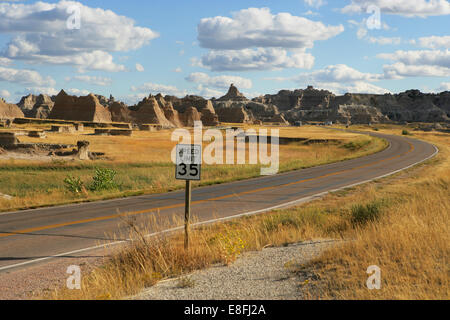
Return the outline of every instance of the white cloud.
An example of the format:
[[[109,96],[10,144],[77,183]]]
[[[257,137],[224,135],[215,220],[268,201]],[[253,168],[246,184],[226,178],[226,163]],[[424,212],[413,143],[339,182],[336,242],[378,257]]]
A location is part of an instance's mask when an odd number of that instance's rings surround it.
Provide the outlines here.
[[[384,45],[397,45],[401,44],[401,38],[399,37],[369,37],[367,40],[371,43],[375,44]]]
[[[441,92],[444,91],[450,91],[450,82],[443,82],[440,84],[440,88],[437,90]]]
[[[182,68],[178,67],[174,69],[173,72],[177,73],[181,73],[182,72]]]
[[[186,90],[181,90],[174,86],[160,84],[152,83],[148,82],[138,87],[132,86],[130,91],[149,94],[156,94],[160,93],[164,95],[184,96],[188,93],[187,92]]]
[[[4,57],[0,57],[0,66],[10,66],[12,64],[12,60]]]
[[[312,48],[314,41],[326,40],[339,34],[344,31],[343,25],[335,26],[327,26],[320,22],[314,21],[287,13],[272,14],[269,8],[249,8],[233,13],[231,18],[219,16],[201,19],[198,28],[198,39],[202,47],[210,49],[223,50],[237,50],[256,47],[265,48],[272,48],[276,47],[285,48]]]
[[[326,1],[322,0],[304,0],[305,4],[312,7],[318,8],[326,4]]]
[[[450,74],[450,68],[433,65],[407,65],[401,62],[390,65],[385,65],[384,67],[385,79],[401,79],[405,77],[448,77]]]
[[[186,79],[187,81],[196,83],[210,87],[218,88],[223,89],[228,89],[231,84],[235,84],[239,88],[248,89],[253,87],[252,80],[237,76],[232,76],[226,75],[211,77],[204,73],[198,72],[196,73],[191,73]]]
[[[76,80],[84,82],[91,84],[102,86],[108,86],[112,84],[112,79],[107,77],[103,77],[93,76],[84,75],[82,76],[75,76],[72,78],[66,78],[66,81]]]
[[[90,91],[83,89],[71,88],[66,90],[68,94],[79,96],[86,96],[90,94]]]
[[[386,53],[378,54],[377,57],[383,59],[391,60],[395,62],[394,64],[384,66],[384,70],[387,78],[397,79],[403,77],[431,76],[440,77],[445,77],[450,75],[450,50],[427,50],[405,51],[400,50],[393,53]]]
[[[75,1],[61,1],[53,4],[42,2],[31,4],[0,3],[0,33],[13,34],[12,38],[3,54],[8,58],[24,60],[29,63],[66,64],[76,66],[80,72],[88,70],[101,70],[114,72],[127,70],[124,66],[115,64],[110,52],[119,52],[139,49],[153,39],[159,37],[157,33],[148,28],[137,27],[132,19],[118,15],[110,10],[105,10],[98,8],[91,8]],[[67,9],[72,6],[78,6],[81,10],[81,26],[79,30],[67,30],[66,22],[71,14],[67,13]]]
[[[285,68],[298,68],[309,69],[313,67],[315,59],[311,54],[303,52],[294,52],[290,54],[286,50],[277,48],[260,48],[256,49],[230,50],[212,50],[201,58],[201,60],[193,59],[193,65],[207,68],[213,71],[231,71],[254,70],[273,70]]]
[[[364,81],[377,81],[382,79],[383,75],[381,74],[363,73],[355,69],[343,64],[339,64],[337,65],[331,65],[326,67],[326,68],[308,73],[303,73],[294,77],[293,79],[298,82],[335,82],[350,83]]]
[[[450,15],[450,2],[446,0],[398,0],[394,1],[386,0],[351,0],[350,4],[344,7],[341,11],[344,13],[366,13],[368,8],[371,6],[375,6],[379,8],[382,13],[398,15],[409,17],[421,17],[445,15]]]
[[[386,89],[366,82],[358,81],[350,84],[341,83],[337,82],[324,83],[320,82],[318,83],[314,83],[314,86],[319,89],[322,89],[332,91],[333,93],[341,95],[347,93],[358,93],[379,94],[383,94],[390,93],[390,91]]]
[[[135,66],[137,71],[140,72],[144,72],[145,70],[145,69],[141,64],[137,63],[136,62],[136,66]]]
[[[28,85],[41,85],[44,83],[51,85],[51,86],[55,85],[55,81],[50,77],[45,77],[47,78],[42,77],[39,73],[33,70],[19,69],[8,68],[4,67],[0,67],[0,81],[5,81],[13,83],[16,83]]]
[[[196,89],[197,90],[196,94],[205,98],[210,99],[213,97],[219,98],[225,95],[225,91],[222,91],[213,89],[206,87],[201,84],[199,84]]]
[[[9,98],[11,95],[9,91],[5,90],[0,90],[0,97],[5,98]]]
[[[422,37],[418,39],[418,44],[422,47],[431,49],[446,48],[450,48],[450,36],[431,36],[429,37]],[[415,40],[413,40],[413,44],[417,44]]]
[[[334,26],[326,25],[319,21],[313,21],[301,16],[294,16],[289,13],[272,14],[269,8],[249,8],[232,13],[231,17],[219,16],[201,19],[197,27],[200,46],[211,50],[200,58],[194,60],[195,64],[215,71],[266,70],[272,70],[286,68],[311,68],[314,63],[314,57],[305,50],[313,48],[315,41],[326,40],[342,33],[344,29],[343,25]]]
[[[313,12],[312,10],[309,10],[305,12],[304,15],[309,16],[316,16],[321,15],[317,12]]]
[[[370,83],[376,81],[383,79],[383,74],[364,73],[343,64],[336,65],[331,65],[319,70],[307,73],[302,73],[296,76],[288,78],[279,77],[277,78],[267,78],[264,80],[283,81],[289,80],[300,84],[302,86],[312,85],[318,88],[330,90],[339,94],[343,94],[348,92],[355,93],[366,93],[381,94],[388,93],[388,90]]]
[[[30,94],[38,95],[41,94],[45,94],[50,96],[59,94],[58,93],[58,92],[55,88],[51,87],[34,86],[32,87],[26,87],[25,90],[18,92],[14,93],[17,95],[24,96]]]

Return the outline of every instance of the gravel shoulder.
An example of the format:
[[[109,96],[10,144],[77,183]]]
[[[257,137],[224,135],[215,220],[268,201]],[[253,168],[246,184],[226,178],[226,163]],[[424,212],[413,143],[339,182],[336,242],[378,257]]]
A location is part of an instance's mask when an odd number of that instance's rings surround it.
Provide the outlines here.
[[[292,267],[303,264],[319,256],[322,251],[338,243],[334,240],[318,240],[292,244],[286,247],[266,248],[261,251],[244,253],[236,262],[229,266],[218,265],[204,270],[200,270],[184,277],[163,281],[135,296],[129,299],[136,300],[294,300],[305,299],[301,288],[306,279],[292,272]]]

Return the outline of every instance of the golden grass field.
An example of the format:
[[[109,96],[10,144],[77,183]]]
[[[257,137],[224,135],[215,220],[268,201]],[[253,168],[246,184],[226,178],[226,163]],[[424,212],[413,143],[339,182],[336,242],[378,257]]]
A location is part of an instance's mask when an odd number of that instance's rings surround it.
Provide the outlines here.
[[[52,299],[119,299],[139,293],[143,288],[150,286],[162,279],[181,275],[218,263],[229,264],[236,260],[241,252],[259,250],[269,245],[278,246],[313,239],[334,239],[341,240],[337,246],[326,251],[319,257],[306,265],[296,266],[292,271],[299,274],[307,270],[315,275],[298,290],[304,290],[311,299],[450,299],[449,265],[450,163],[450,140],[448,134],[415,132],[413,137],[434,143],[440,150],[439,155],[423,164],[387,178],[327,195],[323,199],[292,208],[197,228],[192,232],[191,247],[187,253],[183,247],[183,235],[179,233],[160,238],[145,238],[147,225],[136,226],[124,216],[130,227],[130,234],[134,241],[111,257],[106,264],[84,277],[81,290],[58,289],[43,296]],[[381,290],[368,290],[366,286],[367,277],[366,270],[370,265],[377,265],[381,268],[382,284]],[[401,127],[389,126],[379,131],[394,134],[401,134]]]
[[[22,143],[46,143],[75,144],[82,139],[91,142],[90,150],[94,152],[104,152],[108,160],[84,161],[67,161],[59,160],[45,161],[6,159],[0,160],[0,194],[6,194],[15,197],[11,200],[6,200],[0,197],[0,211],[4,211],[86,201],[90,201],[134,195],[166,192],[184,187],[183,182],[174,179],[174,166],[170,159],[171,152],[177,142],[171,140],[172,130],[165,130],[157,132],[135,131],[132,137],[110,136],[94,136],[91,128],[80,134],[69,134],[47,133],[47,139],[38,139],[27,137],[18,137]],[[280,146],[280,171],[293,170],[357,157],[379,151],[386,147],[386,143],[382,140],[356,134],[332,131],[317,127],[289,128],[275,128],[280,130],[280,137],[301,137],[313,139],[334,139],[337,143],[320,143],[309,145],[298,143]],[[69,175],[80,178],[85,184],[90,182],[96,167],[115,169],[117,173],[116,179],[119,186],[113,190],[105,192],[86,192],[79,194],[74,194],[65,189],[63,180]],[[231,165],[203,166],[202,182],[194,185],[205,185],[259,176],[261,165],[257,165]],[[14,129],[38,130],[49,129],[50,125],[21,125]],[[347,142],[352,142],[357,148],[345,148]]]

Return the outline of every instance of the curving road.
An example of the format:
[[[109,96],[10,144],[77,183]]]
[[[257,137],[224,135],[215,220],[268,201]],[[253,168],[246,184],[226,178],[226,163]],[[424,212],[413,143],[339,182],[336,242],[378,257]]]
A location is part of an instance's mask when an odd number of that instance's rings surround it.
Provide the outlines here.
[[[175,217],[180,221],[184,215],[184,191],[170,193],[149,195],[89,203],[6,213],[0,214],[0,272],[23,268],[31,264],[42,263],[58,257],[72,256],[85,252],[112,240],[112,235],[126,233],[126,224],[118,217],[122,213],[127,213],[139,223],[150,216],[155,217],[157,223],[168,229],[174,226],[167,223]],[[296,204],[310,200],[332,191],[366,182],[398,172],[433,157],[438,151],[436,147],[428,143],[403,137],[373,133],[368,134],[384,138],[391,144],[384,151],[365,157],[327,165],[271,176],[262,177],[236,182],[193,189],[192,200],[192,208],[193,218],[199,222],[205,222],[267,211]],[[126,234],[123,239],[113,239],[117,242],[126,240]]]

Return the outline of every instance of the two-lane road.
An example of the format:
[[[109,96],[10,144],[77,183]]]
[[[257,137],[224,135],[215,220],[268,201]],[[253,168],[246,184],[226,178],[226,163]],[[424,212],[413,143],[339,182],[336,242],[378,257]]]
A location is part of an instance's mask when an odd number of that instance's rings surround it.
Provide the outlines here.
[[[125,230],[125,224],[118,216],[124,212],[136,218],[137,222],[143,221],[153,215],[159,223],[164,224],[176,217],[181,221],[184,214],[184,191],[170,193],[140,196],[120,199],[0,214],[0,272],[8,270],[22,268],[32,263],[48,261],[56,256],[70,255],[77,251],[96,246],[112,239],[112,234],[119,234]],[[193,189],[192,210],[194,219],[198,221],[206,221],[252,213],[252,214],[305,201],[323,193],[362,183],[403,170],[432,157],[438,152],[437,148],[428,143],[403,137],[371,133],[369,134],[385,138],[391,145],[384,151],[365,157],[282,174]]]

